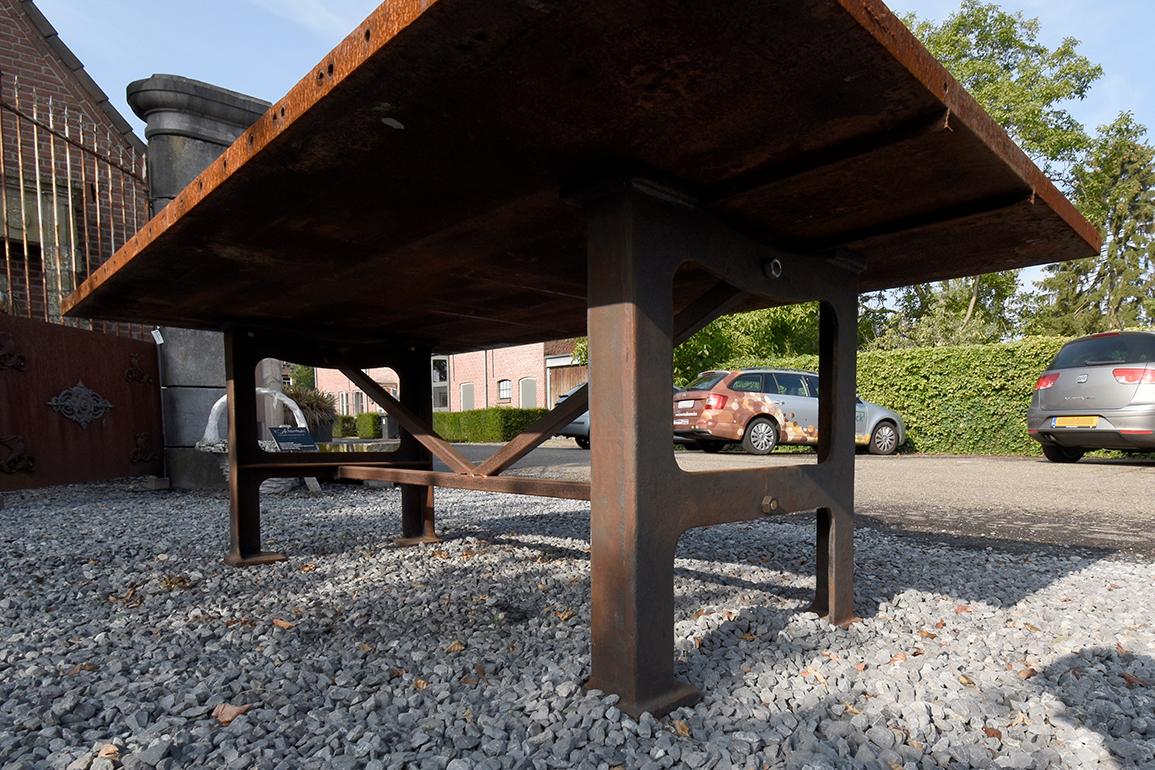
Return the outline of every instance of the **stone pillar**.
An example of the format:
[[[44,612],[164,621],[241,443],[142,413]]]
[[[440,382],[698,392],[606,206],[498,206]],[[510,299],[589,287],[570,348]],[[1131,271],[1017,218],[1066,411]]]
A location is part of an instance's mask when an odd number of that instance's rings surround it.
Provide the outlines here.
[[[246,129],[267,110],[269,103],[212,85],[173,75],[157,75],[129,84],[126,97],[135,114],[146,122],[150,200],[154,214],[166,205]],[[221,333],[166,327],[160,328],[164,342],[159,348],[164,424],[166,473],[173,488],[225,488],[218,457],[195,450],[195,443],[202,437],[211,407],[225,392],[224,342]],[[280,424],[279,413],[269,404],[265,424]]]

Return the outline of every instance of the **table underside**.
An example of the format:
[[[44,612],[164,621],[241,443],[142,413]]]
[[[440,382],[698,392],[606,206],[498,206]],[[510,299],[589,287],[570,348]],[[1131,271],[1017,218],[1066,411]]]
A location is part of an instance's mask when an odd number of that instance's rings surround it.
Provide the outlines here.
[[[705,212],[762,243],[819,262],[838,252],[862,264],[861,291],[1092,255],[1098,236],[1008,138],[878,1],[792,0],[788,2],[508,2],[455,0],[423,5],[407,0],[383,5],[69,299],[70,314],[204,328],[232,325],[284,329],[328,340],[418,342],[442,353],[584,335],[588,295],[584,212],[573,196],[605,176],[645,172]],[[675,308],[691,303],[713,282],[702,266],[687,264],[674,282]],[[743,307],[770,304],[752,298]]]

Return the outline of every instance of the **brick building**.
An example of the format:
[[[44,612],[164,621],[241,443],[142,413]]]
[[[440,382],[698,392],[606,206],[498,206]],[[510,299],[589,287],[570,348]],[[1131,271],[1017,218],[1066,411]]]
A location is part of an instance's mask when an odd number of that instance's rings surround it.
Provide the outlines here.
[[[577,364],[573,359],[574,339],[435,357],[430,362],[435,411],[460,411],[490,407],[551,407],[562,393],[586,381],[588,374],[585,366]],[[317,369],[316,388],[336,396],[338,413],[351,415],[366,411],[379,411],[376,405],[342,373],[335,370]],[[398,391],[398,377],[392,369],[376,368],[367,371],[374,380],[395,395]]]
[[[59,323],[59,298],[69,292],[132,235],[148,216],[144,178],[144,145],[31,0],[0,0],[0,207],[4,215],[0,222],[0,311]],[[124,326],[96,324],[100,330],[139,333]]]

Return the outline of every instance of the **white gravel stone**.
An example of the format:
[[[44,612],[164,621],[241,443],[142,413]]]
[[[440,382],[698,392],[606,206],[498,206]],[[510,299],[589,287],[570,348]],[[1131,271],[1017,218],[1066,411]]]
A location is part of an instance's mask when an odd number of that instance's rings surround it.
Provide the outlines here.
[[[623,715],[616,695],[579,689],[589,674],[588,507],[573,502],[437,490],[441,544],[412,549],[394,548],[399,499],[397,491],[327,485],[319,498],[300,491],[264,499],[265,546],[289,553],[289,562],[245,571],[226,568],[227,501],[215,493],[149,492],[134,481],[8,494],[0,518],[0,641],[0,768],[110,769],[115,763],[94,757],[105,743],[117,744],[124,768],[473,768],[870,767],[1149,768],[1155,765],[1155,566],[1148,560],[1040,548],[1007,550],[951,547],[917,536],[862,530],[857,535],[858,624],[839,630],[805,612],[813,585],[813,517],[783,517],[686,533],[679,545],[675,579],[676,674],[704,690],[704,701],[660,719]],[[225,728],[210,716],[220,702],[252,707]]]

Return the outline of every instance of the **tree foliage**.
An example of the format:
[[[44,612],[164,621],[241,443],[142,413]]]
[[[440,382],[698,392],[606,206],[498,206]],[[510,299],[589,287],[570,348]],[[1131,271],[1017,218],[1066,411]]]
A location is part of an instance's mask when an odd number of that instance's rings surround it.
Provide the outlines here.
[[[939,24],[910,15],[904,19],[912,31],[1041,168],[1062,186],[1071,189],[1080,158],[1091,143],[1084,128],[1064,106],[1085,97],[1091,85],[1102,75],[1102,69],[1077,51],[1077,40],[1067,37],[1052,49],[1039,42],[1039,20],[1003,10],[994,3],[964,0],[956,11]],[[1018,331],[1019,290],[1016,270],[908,287],[894,292],[895,312],[873,346],[881,348],[971,344],[999,341]]]
[[[1084,98],[1095,81],[1102,76],[1102,69],[1077,51],[1078,40],[1067,36],[1053,49],[1039,42],[1039,20],[1003,10],[997,4],[978,0],[964,0],[957,11],[938,24],[911,15],[904,19],[915,35],[1019,145],[1052,179],[1062,179],[1090,143],[1084,127],[1063,105]]]

